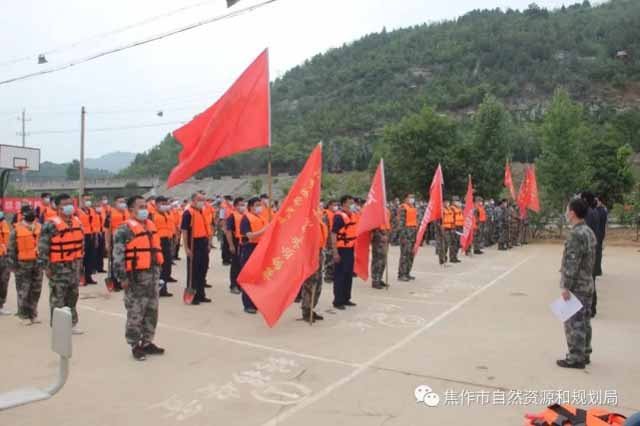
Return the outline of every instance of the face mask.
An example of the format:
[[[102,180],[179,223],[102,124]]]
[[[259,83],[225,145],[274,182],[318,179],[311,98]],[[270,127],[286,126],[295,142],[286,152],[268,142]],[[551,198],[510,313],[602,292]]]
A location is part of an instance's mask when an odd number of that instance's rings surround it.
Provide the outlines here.
[[[4,220],[4,213],[2,212],[0,212],[0,220]]]
[[[97,213],[101,213],[102,212],[102,208],[100,207],[98,207],[95,209]]]
[[[259,215],[262,211],[262,207],[261,206],[257,206],[256,208],[255,206],[255,213]]]
[[[50,202],[50,198],[44,198],[43,200],[44,204],[49,204]]]
[[[108,204],[108,200],[107,199],[103,199],[102,202],[103,205],[107,205]]]
[[[167,212],[169,211],[171,207],[167,205],[163,205],[159,207],[159,210],[162,212]]]
[[[358,208],[357,205],[353,204],[351,206],[350,204],[349,210],[352,212],[357,212]]]
[[[410,198],[409,201],[410,204],[414,205],[415,203],[415,198]]]
[[[265,206],[269,206],[269,200],[267,199],[263,199],[263,203]]]
[[[196,203],[196,207],[201,210],[202,209],[204,208],[205,203],[204,201],[200,201]]]
[[[338,211],[338,206],[334,205],[335,206],[332,206],[331,210],[334,212]]]
[[[24,215],[24,220],[29,223],[32,223],[35,219],[35,213],[33,212],[29,212]]]
[[[246,211],[246,207],[244,206],[239,206],[237,209],[239,213],[244,213]]]
[[[69,216],[70,216],[74,213],[74,209],[75,210],[73,205],[66,205],[62,207],[62,211],[64,215]]]
[[[117,206],[118,209],[122,211],[126,210],[127,208],[127,204],[125,203],[118,203]]]
[[[137,213],[137,219],[141,221],[144,221],[148,219],[149,213],[147,209],[139,209]]]
[[[92,202],[90,201],[85,201],[85,203],[84,203],[86,207],[90,207],[92,206]]]

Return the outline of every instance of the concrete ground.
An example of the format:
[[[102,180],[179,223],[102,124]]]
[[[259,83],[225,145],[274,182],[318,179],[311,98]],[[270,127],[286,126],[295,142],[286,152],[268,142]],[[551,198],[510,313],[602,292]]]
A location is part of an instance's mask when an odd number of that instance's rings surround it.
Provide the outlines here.
[[[640,410],[638,354],[640,350],[638,252],[635,248],[609,247],[605,250],[604,275],[599,281],[599,314],[593,323],[594,335],[592,364],[584,371],[559,369],[554,363],[566,350],[562,324],[551,315],[548,304],[559,295],[558,283],[561,246],[531,245],[504,253],[490,248],[484,256],[464,257],[461,265],[439,268],[432,248],[422,248],[413,268],[417,280],[411,283],[396,283],[398,248],[391,248],[391,289],[379,291],[357,280],[354,284],[354,300],[359,305],[342,312],[331,309],[332,285],[324,285],[319,307],[326,320],[311,326],[299,320],[299,306],[292,306],[274,329],[267,328],[261,317],[243,314],[239,297],[228,293],[228,269],[220,265],[219,252],[213,252],[209,282],[214,285],[212,305],[183,306],[180,286],[173,284],[174,299],[162,299],[156,342],[167,349],[166,355],[135,362],[124,339],[124,310],[121,294],[108,294],[103,285],[82,288],[78,314],[87,334],[74,337],[74,351],[68,383],[53,399],[0,413],[0,424],[13,426],[186,425],[402,425],[441,424],[521,425],[524,413],[536,412],[556,398],[584,405],[595,403],[629,415]],[[0,393],[25,385],[46,385],[55,378],[57,363],[49,348],[48,325],[21,326],[15,317],[0,317]],[[415,402],[414,389],[425,384],[441,397],[438,407]],[[40,302],[41,316],[48,318],[48,295],[46,289]],[[15,310],[15,289],[11,283],[9,308]],[[181,263],[175,277],[184,276]]]

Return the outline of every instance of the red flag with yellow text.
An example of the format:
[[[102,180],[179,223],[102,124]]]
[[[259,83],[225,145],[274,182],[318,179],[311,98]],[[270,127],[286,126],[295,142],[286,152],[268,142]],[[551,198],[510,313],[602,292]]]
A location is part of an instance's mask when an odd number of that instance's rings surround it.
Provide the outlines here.
[[[429,202],[419,228],[413,251],[414,251],[414,256],[418,251],[429,223],[442,218],[443,198],[443,187],[444,183],[441,165],[439,165],[434,175],[430,188],[430,193]]]
[[[463,234],[460,238],[460,244],[463,252],[465,252],[471,245],[473,241],[475,220],[474,210],[473,189],[471,176],[468,177],[468,188],[465,199],[465,206],[463,214],[464,220]]]
[[[365,206],[362,210],[356,233],[357,237],[354,249],[355,256],[354,271],[363,281],[368,280],[369,274],[369,252],[371,236],[371,231],[379,228],[387,223],[389,219],[388,214],[387,207],[383,160],[381,159],[373,179]]]
[[[265,50],[243,73],[221,98],[217,102],[184,126],[174,131],[173,135],[183,147],[179,157],[179,163],[172,171],[167,182],[167,187],[170,188],[185,181],[199,171],[220,159],[240,152],[270,145],[269,71],[268,50]]]
[[[510,192],[512,199],[514,200],[516,199],[514,186],[512,176],[511,169],[511,165],[509,161],[507,161],[505,167],[504,186],[508,188]]]
[[[528,167],[525,172],[518,192],[517,203],[519,207],[520,213],[520,218],[523,219],[526,217],[526,211],[530,201],[530,194],[529,171]]]
[[[540,206],[536,175],[535,170],[535,165],[531,165],[527,171],[528,175],[529,191],[529,198],[527,207],[532,210],[536,212],[540,212]]]
[[[322,165],[322,148],[320,143],[312,153],[267,230],[262,236],[257,246],[238,277],[238,282],[254,303],[270,327],[274,326],[287,308],[295,299],[304,281],[319,269],[321,230],[319,211]]]

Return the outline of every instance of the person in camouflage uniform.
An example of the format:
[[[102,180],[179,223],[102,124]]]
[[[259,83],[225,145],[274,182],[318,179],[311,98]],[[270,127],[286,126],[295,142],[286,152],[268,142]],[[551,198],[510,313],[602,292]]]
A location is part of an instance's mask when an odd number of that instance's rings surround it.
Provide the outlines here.
[[[125,336],[127,342],[132,348],[132,353],[135,359],[141,361],[145,359],[147,355],[161,355],[166,351],[153,343],[158,319],[159,295],[159,284],[160,268],[163,262],[159,239],[155,233],[155,226],[148,218],[149,214],[143,198],[139,196],[133,196],[126,201],[130,211],[131,219],[119,227],[114,238],[114,258],[113,263],[115,275],[125,289],[124,302],[127,313]],[[128,250],[127,246],[134,246],[139,241],[145,241],[149,250],[139,252]],[[142,232],[135,236],[134,232],[135,226],[139,226]],[[130,261],[129,268],[126,261]]]
[[[54,308],[69,307],[72,314],[73,334],[84,334],[83,330],[78,327],[79,318],[76,307],[79,296],[79,282],[83,258],[80,251],[80,257],[73,260],[61,262],[51,262],[53,254],[51,248],[53,238],[57,236],[62,237],[56,226],[55,221],[59,220],[67,225],[69,229],[81,228],[80,222],[74,215],[74,208],[72,198],[67,194],[63,193],[58,195],[55,200],[55,205],[57,209],[57,216],[42,226],[38,247],[38,263],[46,273],[49,280],[50,294],[50,310],[52,321]],[[78,244],[82,248],[83,244],[81,240]]]
[[[37,307],[41,294],[43,278],[43,271],[37,260],[37,247],[41,226],[36,220],[36,213],[29,205],[21,209],[23,220],[15,226],[11,232],[9,240],[7,260],[9,268],[15,273],[16,288],[18,299],[18,316],[22,321],[23,325],[39,324]]]
[[[562,288],[562,298],[566,301],[575,296],[582,303],[582,308],[564,324],[566,338],[569,351],[565,358],[557,361],[557,365],[564,368],[571,368],[584,369],[586,365],[590,363],[592,331],[590,322],[591,318],[592,300],[594,292],[593,269],[595,260],[597,240],[595,235],[584,220],[588,211],[588,205],[581,199],[575,199],[570,202],[567,214],[567,218],[573,227],[566,240],[562,260],[560,287]]]
[[[319,266],[315,273],[308,277],[303,284],[301,288],[301,301],[302,319],[307,322],[311,323],[313,321],[325,319],[314,311],[320,298],[322,289],[322,270],[324,249],[329,235],[329,228],[323,221],[321,224],[321,233],[322,235],[319,250]],[[324,210],[320,210],[318,214],[322,218],[324,215]]]
[[[335,266],[333,259],[333,252],[332,241],[328,237],[325,249],[324,262],[324,283],[333,283]],[[332,228],[333,216],[338,209],[338,200],[332,199],[328,201],[327,208],[322,217],[323,223],[330,229]]]
[[[441,218],[431,223],[431,224],[436,241],[436,255],[438,256],[440,265],[445,265],[447,261],[447,251],[449,248],[447,244],[446,232],[443,228]]]
[[[413,194],[408,194],[405,198],[405,202],[399,207],[399,212],[400,248],[401,250],[399,263],[398,276],[398,281],[410,281],[416,278],[410,275],[414,259],[414,253],[413,249],[416,241],[417,227],[417,210],[415,207],[415,198]]]
[[[495,243],[494,239],[495,231],[495,204],[493,199],[489,199],[485,204],[485,208],[487,217],[485,228],[485,234],[484,239],[486,247],[490,247]]]
[[[520,232],[521,225],[520,211],[519,207],[514,203],[511,213],[512,213],[511,220],[510,237],[511,243],[511,247],[515,247],[521,245],[519,244]]]
[[[8,290],[8,285],[10,278],[10,271],[7,258],[7,248],[9,240],[10,228],[2,210],[2,206],[0,204],[0,316],[5,315],[12,315],[12,312],[4,307],[6,301]]]
[[[383,289],[388,287],[388,283],[385,283],[383,279],[383,274],[387,266],[387,254],[389,246],[390,226],[383,226],[379,228],[371,231],[371,253],[372,251],[371,267],[372,287],[376,289]],[[386,213],[390,214],[389,209]]]
[[[390,245],[395,246],[399,246],[399,227],[398,218],[399,200],[395,199],[393,203],[391,203],[390,209],[391,217],[390,215],[391,221],[391,226],[392,228],[390,236]]]
[[[522,245],[526,245],[528,244],[529,234],[529,218],[527,213],[525,210],[525,215],[523,219],[521,220],[520,233],[519,243]]]
[[[498,250],[502,251],[507,250],[508,246],[508,219],[509,211],[507,205],[507,200],[502,199],[499,206],[496,209],[496,225],[498,236]]]

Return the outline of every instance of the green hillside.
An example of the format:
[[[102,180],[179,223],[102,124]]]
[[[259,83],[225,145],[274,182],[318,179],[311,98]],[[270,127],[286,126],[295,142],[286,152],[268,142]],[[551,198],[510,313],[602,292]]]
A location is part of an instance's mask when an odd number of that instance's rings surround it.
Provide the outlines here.
[[[473,113],[488,93],[492,94],[505,106],[515,126],[508,147],[515,160],[532,160],[538,155],[540,146],[535,129],[530,131],[527,124],[539,122],[556,88],[563,86],[573,99],[583,104],[592,121],[614,125],[633,148],[640,150],[640,3],[633,0],[615,0],[593,8],[588,1],[558,10],[551,11],[532,5],[525,11],[477,10],[451,21],[368,35],[357,41],[315,56],[287,72],[272,84],[273,144],[274,172],[298,172],[314,144],[324,140],[326,168],[331,171],[366,170],[377,152],[382,150],[383,129],[428,106],[440,114],[445,113],[460,126],[455,138],[472,139],[466,132],[474,127],[470,122]],[[163,142],[145,154],[139,154],[130,167],[120,173],[126,176],[165,176],[176,163],[180,147],[168,136]],[[202,172],[200,176],[234,175],[265,172],[267,156],[260,150],[222,161]]]

